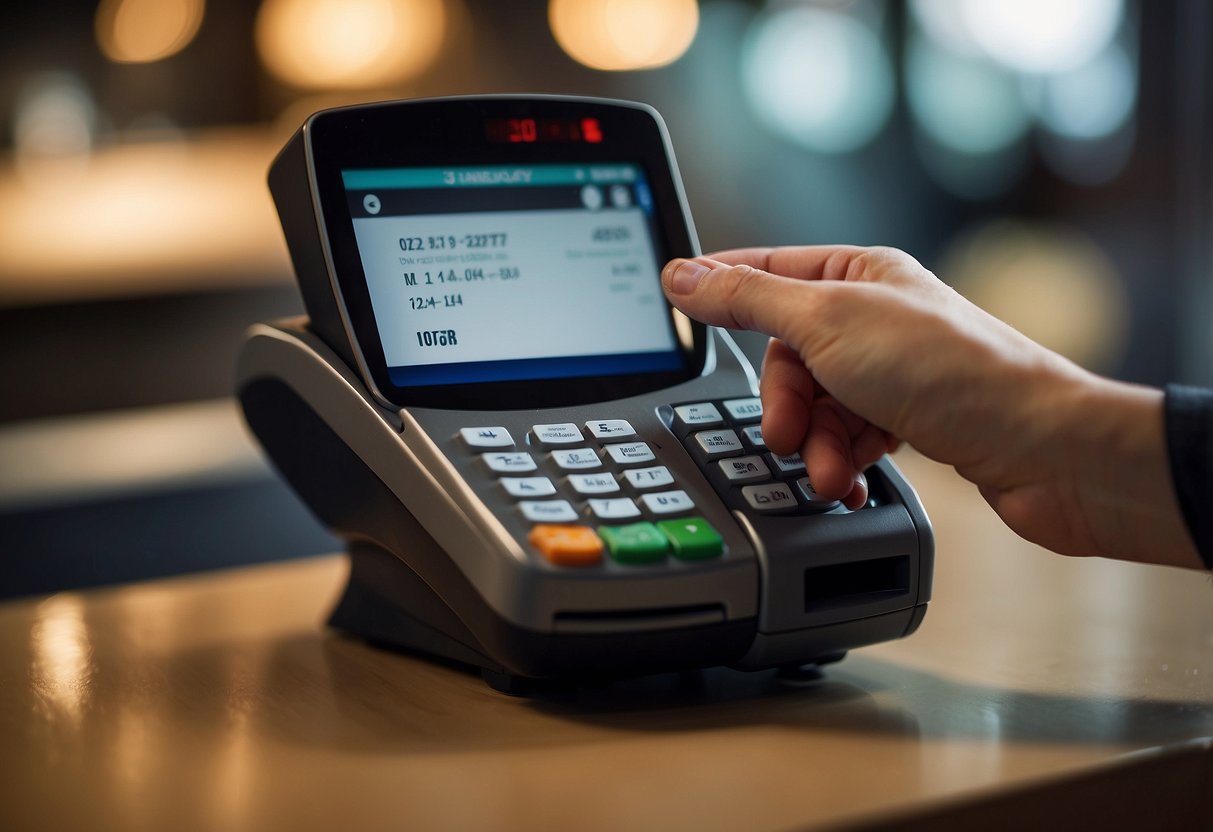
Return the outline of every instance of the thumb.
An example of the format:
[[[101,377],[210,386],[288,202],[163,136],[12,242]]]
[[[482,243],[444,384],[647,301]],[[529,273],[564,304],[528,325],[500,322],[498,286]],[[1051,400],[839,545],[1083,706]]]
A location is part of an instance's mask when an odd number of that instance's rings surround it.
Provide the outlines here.
[[[686,315],[709,324],[730,328],[756,331],[791,342],[798,340],[792,330],[796,316],[793,311],[802,304],[800,292],[810,291],[819,285],[817,281],[804,281],[773,274],[746,264],[730,265],[703,256],[693,259],[674,259],[664,267],[661,277],[663,289],[669,301]]]

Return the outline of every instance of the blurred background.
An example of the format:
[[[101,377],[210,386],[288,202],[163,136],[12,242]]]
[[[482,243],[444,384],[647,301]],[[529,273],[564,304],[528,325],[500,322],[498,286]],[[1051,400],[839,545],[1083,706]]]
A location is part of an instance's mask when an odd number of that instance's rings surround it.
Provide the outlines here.
[[[327,106],[388,98],[500,92],[568,93],[642,100],[655,106],[668,121],[704,250],[751,244],[837,242],[898,245],[996,315],[1093,370],[1133,381],[1213,384],[1213,11],[1202,2],[1148,3],[1129,0],[857,0],[853,2],[662,0],[47,0],[0,7],[0,597],[334,551],[338,547],[274,477],[248,439],[230,395],[236,351],[247,324],[302,311],[264,176],[273,154],[308,113]]]

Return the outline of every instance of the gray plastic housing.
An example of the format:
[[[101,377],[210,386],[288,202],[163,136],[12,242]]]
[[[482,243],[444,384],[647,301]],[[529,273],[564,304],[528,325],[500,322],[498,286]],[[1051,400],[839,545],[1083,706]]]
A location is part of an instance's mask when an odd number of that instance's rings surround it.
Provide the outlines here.
[[[756,393],[755,373],[725,332],[713,329],[708,365],[701,377],[664,390],[628,399],[551,410],[451,411],[428,408],[387,409],[323,340],[298,321],[253,326],[240,356],[237,385],[249,422],[277,465],[322,519],[333,515],[321,502],[351,498],[326,492],[322,453],[311,467],[305,445],[276,442],[273,432],[288,429],[304,408],[325,424],[339,443],[365,466],[366,488],[383,486],[393,501],[375,509],[407,516],[415,542],[371,540],[423,580],[426,590],[471,634],[461,639],[481,665],[524,675],[561,675],[562,665],[490,655],[504,628],[509,638],[543,637],[530,652],[550,650],[561,641],[595,636],[603,646],[600,663],[582,649],[576,659],[577,672],[628,670],[625,648],[661,634],[671,667],[682,666],[679,643],[693,644],[729,626],[717,652],[699,643],[696,665],[726,664],[748,669],[803,664],[859,646],[907,635],[920,623],[931,588],[933,541],[926,515],[913,491],[886,457],[869,471],[874,504],[853,512],[842,509],[818,515],[756,516],[723,501],[661,415],[671,403],[744,397]],[[529,524],[459,438],[459,428],[488,424],[505,426],[520,442],[529,442],[532,424],[627,418],[694,501],[696,514],[708,520],[725,538],[725,555],[711,561],[638,567],[606,562],[598,569],[574,569],[551,566],[525,542]],[[248,394],[270,383],[293,394],[275,405]],[[375,537],[347,528],[337,530],[353,543]],[[455,572],[433,569],[436,557]],[[300,488],[301,476],[313,481],[312,487]]]
[[[725,332],[709,328],[694,335],[698,376],[659,390],[590,404],[545,409],[462,410],[398,405],[375,384],[342,291],[317,180],[318,114],[308,119],[275,159],[268,176],[309,319],[256,326],[250,331],[238,364],[238,393],[250,426],[280,472],[320,519],[349,542],[352,575],[329,623],[379,643],[419,650],[521,677],[620,674],[720,665],[757,669],[836,658],[850,648],[908,635],[919,625],[930,595],[933,555],[931,528],[916,496],[888,458],[869,469],[872,503],[854,513],[840,507],[822,514],[758,515],[687,451],[688,432],[672,418],[672,405],[754,396],[758,387],[753,369]],[[547,466],[563,496],[573,496],[531,434],[531,425],[627,419],[693,501],[695,510],[724,537],[724,555],[705,561],[628,566],[608,560],[587,570],[552,566],[528,544],[529,521],[458,435],[461,427],[501,426]],[[546,96],[494,96],[369,105],[374,112],[484,102],[496,108],[585,104],[645,114],[653,165],[668,166],[670,192],[662,217],[675,256],[699,251],[667,131],[658,114],[644,104]]]

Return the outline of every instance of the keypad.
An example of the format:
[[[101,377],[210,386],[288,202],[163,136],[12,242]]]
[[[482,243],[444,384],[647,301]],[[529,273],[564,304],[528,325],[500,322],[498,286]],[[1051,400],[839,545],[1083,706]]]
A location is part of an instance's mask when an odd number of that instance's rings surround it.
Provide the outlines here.
[[[526,540],[543,559],[554,566],[574,568],[601,567],[604,559],[621,566],[654,569],[663,563],[702,561],[725,554],[724,537],[696,512],[695,501],[649,442],[643,439],[626,419],[604,418],[575,423],[532,424],[520,450],[507,428],[499,426],[470,426],[459,430],[463,443],[483,459],[486,476],[496,480],[514,504],[521,519],[531,525]],[[692,406],[684,412],[690,425],[721,425],[725,421],[716,405]],[[739,444],[741,440],[730,429],[724,441]]]
[[[780,455],[768,451],[761,432],[762,404],[758,397],[750,397],[713,402],[693,402],[674,406],[671,426],[691,455],[700,465],[709,481],[729,506],[757,515],[775,515],[817,513],[838,508],[840,501],[823,499],[812,487],[800,454]]]
[[[499,494],[515,505],[516,521],[530,525],[525,538],[538,557],[555,567],[660,569],[662,564],[691,563],[720,557],[726,553],[724,538],[701,514],[687,486],[674,471],[659,436],[640,434],[630,422],[604,413],[602,418],[574,422],[534,424],[525,429],[513,424],[516,434],[526,434],[519,445],[506,427],[472,425],[458,430],[462,445],[483,461],[483,476],[499,483]],[[777,455],[764,444],[761,428],[762,404],[757,396],[681,403],[664,410],[668,425],[728,507],[754,516],[818,513],[838,508],[838,501],[823,499],[813,488],[800,455]]]

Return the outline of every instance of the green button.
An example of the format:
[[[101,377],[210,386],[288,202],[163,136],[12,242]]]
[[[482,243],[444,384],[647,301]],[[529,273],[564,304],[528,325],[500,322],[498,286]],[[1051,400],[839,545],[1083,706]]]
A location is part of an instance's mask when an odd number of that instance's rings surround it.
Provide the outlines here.
[[[611,557],[618,562],[628,564],[640,564],[656,562],[663,559],[668,551],[670,544],[666,536],[653,523],[641,522],[622,526],[603,526],[596,529],[604,541]]]
[[[723,552],[723,538],[708,522],[699,516],[680,519],[661,521],[657,525],[668,538],[673,548],[673,555],[682,560],[701,560],[720,556]]]

